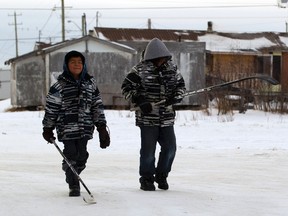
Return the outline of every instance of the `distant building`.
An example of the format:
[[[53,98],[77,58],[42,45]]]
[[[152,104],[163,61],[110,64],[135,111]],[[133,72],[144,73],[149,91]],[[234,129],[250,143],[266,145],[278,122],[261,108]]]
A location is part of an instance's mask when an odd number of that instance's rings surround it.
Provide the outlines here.
[[[231,33],[217,32],[213,31],[213,24],[210,20],[207,27],[207,31],[189,30],[157,29],[106,28],[96,27],[94,32],[95,36],[107,40],[125,44],[132,47],[140,41],[148,41],[155,37],[157,37],[165,42],[181,42],[185,43],[192,42],[201,42],[205,43],[205,75],[213,76],[223,80],[230,81],[236,78],[241,78],[253,74],[266,74],[273,77],[280,82],[281,86],[282,92],[288,92],[288,33],[267,32],[243,33]],[[257,82],[249,82],[252,84],[257,86]]]
[[[0,100],[6,99],[10,98],[10,74],[11,74],[9,69],[0,69]]]

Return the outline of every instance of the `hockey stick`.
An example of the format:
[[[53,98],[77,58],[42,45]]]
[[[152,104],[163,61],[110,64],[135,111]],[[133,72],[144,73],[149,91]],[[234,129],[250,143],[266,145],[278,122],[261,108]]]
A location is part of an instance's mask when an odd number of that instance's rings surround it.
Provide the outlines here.
[[[87,187],[77,172],[68,160],[59,147],[56,143],[54,139],[51,139],[51,140],[56,148],[62,156],[65,161],[72,171],[77,177],[78,179],[84,187],[90,196],[87,200],[84,196],[83,199],[84,201],[89,204],[96,204],[96,200],[95,202],[93,195],[92,194]]]
[[[242,78],[227,82],[219,84],[204,88],[189,92],[183,94],[181,98],[197,94],[206,92],[227,86],[231,85],[235,83],[241,82],[246,80],[255,79],[259,79],[267,82],[270,84],[275,85],[279,84],[279,82],[271,77],[266,75],[253,75],[255,76],[251,76]],[[163,104],[166,102],[166,99],[164,99],[156,103],[153,103],[152,106],[155,106]],[[139,107],[135,107],[131,109],[131,111],[135,111],[140,109]]]

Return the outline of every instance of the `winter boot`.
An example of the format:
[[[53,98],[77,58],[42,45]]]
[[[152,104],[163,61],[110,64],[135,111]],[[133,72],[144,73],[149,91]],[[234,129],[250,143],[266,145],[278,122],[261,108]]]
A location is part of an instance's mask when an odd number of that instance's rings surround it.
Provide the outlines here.
[[[167,182],[167,175],[161,174],[157,175],[156,174],[155,180],[158,184],[158,188],[164,190],[168,190],[169,188],[169,186]]]
[[[69,197],[81,196],[80,195],[80,187],[78,186],[72,186],[70,187],[69,188]]]
[[[142,177],[139,179],[140,183],[140,189],[146,191],[155,191],[154,180],[154,178],[152,177],[148,178],[146,177]]]
[[[73,172],[70,168],[68,169],[67,169],[65,173],[66,175],[66,182],[68,183],[69,187],[69,196],[80,196],[80,186],[78,178]]]

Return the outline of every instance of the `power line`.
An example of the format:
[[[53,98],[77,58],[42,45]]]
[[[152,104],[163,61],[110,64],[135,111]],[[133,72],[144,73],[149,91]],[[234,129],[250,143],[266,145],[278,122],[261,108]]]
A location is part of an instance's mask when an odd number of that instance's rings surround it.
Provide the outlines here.
[[[180,16],[174,17],[170,17],[172,16],[166,17],[167,16],[155,17],[149,16],[149,18],[154,19],[163,19],[167,20],[172,19],[170,20],[179,19],[242,19],[278,19],[287,18],[287,16],[268,16],[262,17],[256,16],[252,16],[246,17],[248,16],[242,17],[238,17],[232,16],[234,17],[224,16],[222,17],[218,16],[214,16],[190,17],[178,17]],[[102,19],[139,19],[147,19],[147,17],[131,17],[133,16],[126,17],[120,16],[122,17],[118,17],[114,16],[116,17],[102,17]]]
[[[67,10],[157,10],[162,9],[160,10],[173,9],[180,9],[207,8],[238,8],[257,7],[266,7],[277,6],[277,4],[253,4],[249,5],[216,5],[208,6],[210,5],[190,6],[168,6],[162,7],[164,6],[158,7],[112,7],[106,8],[108,7],[97,8],[93,7],[85,8],[75,8],[71,7],[65,9]],[[0,10],[47,10],[51,10],[51,9],[52,8],[0,8]],[[52,10],[55,10],[57,8],[53,8]]]
[[[113,8],[72,8],[69,10],[155,10],[153,9],[157,10],[162,9],[162,10],[171,9],[185,9],[210,8],[236,8],[259,7],[265,7],[278,6],[275,4],[269,4],[265,5],[261,4],[263,5],[220,5],[208,6],[202,5],[204,6],[176,6],[158,7],[137,7],[121,8],[117,7]]]
[[[40,31],[44,31],[43,30],[46,26],[50,20],[54,12],[54,10],[52,10],[48,18],[43,26],[40,30]]]
[[[18,41],[22,41],[33,40],[37,40],[40,38],[36,37],[33,37],[29,38],[18,38]],[[41,39],[47,39],[56,38],[54,39],[58,38],[62,38],[62,36],[56,36],[50,37],[52,36],[48,37],[41,37]],[[10,39],[0,39],[0,41],[12,41],[16,39],[14,39],[8,38]]]

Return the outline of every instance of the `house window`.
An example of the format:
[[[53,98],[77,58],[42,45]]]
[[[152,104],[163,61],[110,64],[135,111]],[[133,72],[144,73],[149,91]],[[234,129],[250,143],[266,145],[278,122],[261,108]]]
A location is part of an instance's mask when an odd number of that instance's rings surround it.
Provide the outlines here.
[[[257,56],[257,72],[258,74],[262,74],[271,75],[272,64],[272,60],[271,55],[264,55],[262,56]]]
[[[280,82],[281,66],[281,56],[273,56],[273,66],[272,77],[275,79]]]

